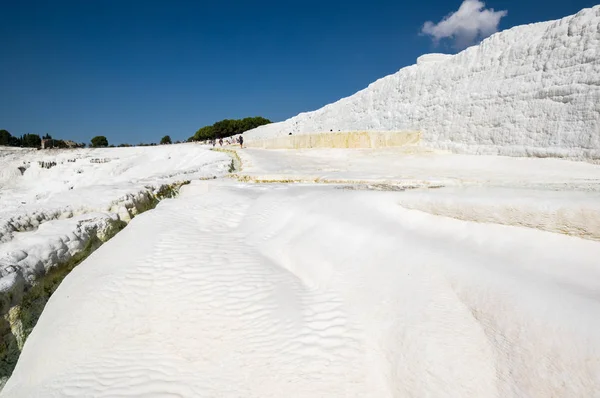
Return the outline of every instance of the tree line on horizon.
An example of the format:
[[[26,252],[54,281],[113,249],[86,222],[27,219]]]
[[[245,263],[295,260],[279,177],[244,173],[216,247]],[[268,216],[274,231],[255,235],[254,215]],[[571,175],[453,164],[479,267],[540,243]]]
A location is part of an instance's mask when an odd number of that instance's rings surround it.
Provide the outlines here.
[[[217,122],[212,125],[200,128],[193,136],[188,139],[188,141],[201,141],[225,138],[242,133],[260,126],[272,123],[270,120],[260,116],[255,117],[249,117],[241,119],[225,119]]]
[[[59,148],[69,148],[70,146],[65,140],[59,139],[53,139],[51,135],[47,134],[41,137],[37,134],[24,134],[20,136],[14,136],[3,128],[0,132],[0,146],[5,146],[31,148],[40,148],[43,140],[51,140],[52,147]],[[77,148],[85,147],[85,143],[74,143]],[[70,147],[74,147],[72,143]]]
[[[255,117],[248,117],[241,119],[226,119],[216,122],[212,125],[202,127],[192,136],[186,141],[190,142],[210,140],[229,137],[240,134],[260,126],[272,123],[270,120],[260,116]],[[13,135],[3,128],[0,132],[0,146],[6,146],[32,148],[41,148],[43,138],[51,141],[51,147],[56,148],[70,148],[68,147],[83,148],[87,147],[85,143],[75,143],[72,141],[59,139],[54,139],[48,134],[41,137],[37,134],[24,134],[19,137]],[[89,147],[93,148],[110,147],[115,147],[115,145],[110,145],[106,136],[96,136],[91,139]],[[173,144],[170,135],[164,135],[160,141],[160,145]],[[156,143],[131,145],[123,142],[116,147],[147,146],[153,146],[157,145]],[[180,143],[179,140],[174,143]]]
[[[55,139],[49,134],[42,136],[35,134],[24,134],[20,136],[14,136],[8,131],[3,128],[0,132],[0,146],[4,146],[28,148],[41,148],[42,144],[42,140],[51,140],[50,147],[55,148],[86,148],[86,143],[76,143],[72,141],[68,144],[66,140],[59,139]],[[108,139],[104,136],[96,136],[91,139],[89,148],[115,147],[115,145],[109,145]],[[120,147],[145,146],[154,146],[158,144],[154,143],[141,143],[134,145],[124,143],[117,146]],[[173,143],[170,136],[166,135],[161,139],[160,144],[171,144]],[[176,141],[175,143],[180,143],[180,141]]]

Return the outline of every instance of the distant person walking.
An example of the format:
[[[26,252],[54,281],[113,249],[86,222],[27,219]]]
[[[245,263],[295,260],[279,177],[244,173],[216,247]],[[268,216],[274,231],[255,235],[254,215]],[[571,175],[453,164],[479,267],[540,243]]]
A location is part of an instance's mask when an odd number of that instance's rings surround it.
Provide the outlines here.
[[[243,148],[243,137],[240,135],[239,139],[240,147],[241,148]]]
[[[216,145],[216,139],[213,139],[212,142],[212,146],[215,147]]]
[[[221,138],[220,137],[219,142],[220,146],[224,145],[223,144],[223,139]]]

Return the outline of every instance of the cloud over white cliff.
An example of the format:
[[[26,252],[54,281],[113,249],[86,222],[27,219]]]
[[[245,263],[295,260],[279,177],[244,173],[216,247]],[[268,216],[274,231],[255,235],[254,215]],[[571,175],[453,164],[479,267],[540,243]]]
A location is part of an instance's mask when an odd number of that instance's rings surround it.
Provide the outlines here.
[[[426,21],[422,28],[421,33],[431,36],[436,43],[442,39],[447,38],[454,40],[455,47],[460,48],[464,48],[475,43],[479,40],[489,36],[497,31],[499,23],[501,18],[507,15],[507,11],[495,11],[491,8],[486,10],[485,3],[478,0],[465,0],[461,5],[458,10],[444,17],[440,22],[436,24],[431,21]]]

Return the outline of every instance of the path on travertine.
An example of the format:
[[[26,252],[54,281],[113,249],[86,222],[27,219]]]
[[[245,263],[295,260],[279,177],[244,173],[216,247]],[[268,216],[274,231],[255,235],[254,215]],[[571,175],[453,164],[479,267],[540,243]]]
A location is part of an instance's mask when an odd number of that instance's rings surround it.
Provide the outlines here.
[[[123,232],[96,251],[65,279],[47,306],[29,339],[2,397],[242,397],[535,396],[595,396],[599,390],[600,352],[598,291],[600,287],[600,243],[530,229],[471,223],[434,216],[397,206],[400,192],[347,191],[331,186],[254,185],[220,181],[192,182],[178,199],[163,201],[155,210],[135,218]]]

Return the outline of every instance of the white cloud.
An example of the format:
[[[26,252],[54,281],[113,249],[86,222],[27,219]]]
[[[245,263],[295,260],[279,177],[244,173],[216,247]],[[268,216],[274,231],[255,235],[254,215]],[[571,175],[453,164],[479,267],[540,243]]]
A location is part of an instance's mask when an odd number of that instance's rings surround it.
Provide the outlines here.
[[[507,15],[507,11],[494,11],[494,9],[485,9],[485,3],[478,0],[465,0],[456,12],[449,14],[436,24],[430,21],[424,23],[421,33],[432,36],[436,43],[445,38],[449,38],[454,40],[455,47],[460,48],[464,48],[475,43],[479,40],[489,36],[497,31],[499,23],[501,18]]]

